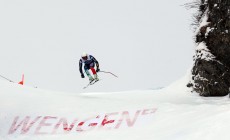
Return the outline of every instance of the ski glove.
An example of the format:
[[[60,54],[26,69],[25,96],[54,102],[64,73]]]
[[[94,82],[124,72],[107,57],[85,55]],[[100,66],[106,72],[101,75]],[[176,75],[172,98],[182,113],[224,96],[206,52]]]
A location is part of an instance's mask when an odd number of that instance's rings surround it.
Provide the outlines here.
[[[81,78],[85,78],[84,74],[81,74]]]
[[[101,70],[98,68],[97,67],[96,72],[99,72]]]

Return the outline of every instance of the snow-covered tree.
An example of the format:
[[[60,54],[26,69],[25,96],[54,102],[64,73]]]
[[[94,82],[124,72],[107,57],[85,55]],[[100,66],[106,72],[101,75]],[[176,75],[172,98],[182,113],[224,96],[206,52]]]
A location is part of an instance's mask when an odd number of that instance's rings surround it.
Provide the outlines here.
[[[230,0],[196,0],[196,5],[198,2],[199,8],[198,14],[195,17],[195,22],[198,26],[197,25],[195,40],[197,44],[195,51],[194,61],[194,65],[192,69],[192,75],[190,83],[188,83],[187,87],[192,87],[194,91],[198,92],[202,96],[223,96],[229,94],[230,80]]]

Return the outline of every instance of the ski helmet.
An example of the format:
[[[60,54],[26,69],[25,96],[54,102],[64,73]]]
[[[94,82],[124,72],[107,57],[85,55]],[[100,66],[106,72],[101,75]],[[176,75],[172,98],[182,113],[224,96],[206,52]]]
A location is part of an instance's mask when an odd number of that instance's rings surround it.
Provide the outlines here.
[[[87,58],[87,53],[83,52],[81,56],[82,58],[82,59],[86,60]]]

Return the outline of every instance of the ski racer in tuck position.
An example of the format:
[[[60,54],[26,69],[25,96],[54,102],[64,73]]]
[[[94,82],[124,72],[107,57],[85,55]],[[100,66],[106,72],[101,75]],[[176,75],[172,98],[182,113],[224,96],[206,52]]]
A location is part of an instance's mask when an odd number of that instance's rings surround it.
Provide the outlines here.
[[[85,78],[82,68],[84,63],[84,70],[89,79],[90,83],[94,81],[98,81],[99,79],[97,73],[98,72],[100,71],[99,66],[99,62],[91,55],[86,54],[88,53],[82,53],[81,59],[79,61],[79,70],[81,74],[81,77],[84,78]],[[89,68],[92,72],[94,77],[92,77],[89,71]],[[94,66],[95,68],[95,63],[96,65],[96,70],[95,70]]]

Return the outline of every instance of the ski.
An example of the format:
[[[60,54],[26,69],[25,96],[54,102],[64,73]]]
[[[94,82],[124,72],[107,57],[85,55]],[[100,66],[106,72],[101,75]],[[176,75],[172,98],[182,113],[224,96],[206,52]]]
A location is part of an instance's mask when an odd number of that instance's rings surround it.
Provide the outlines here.
[[[100,80],[95,80],[89,83],[84,87],[82,88],[85,89],[91,85],[92,85],[99,81]]]

